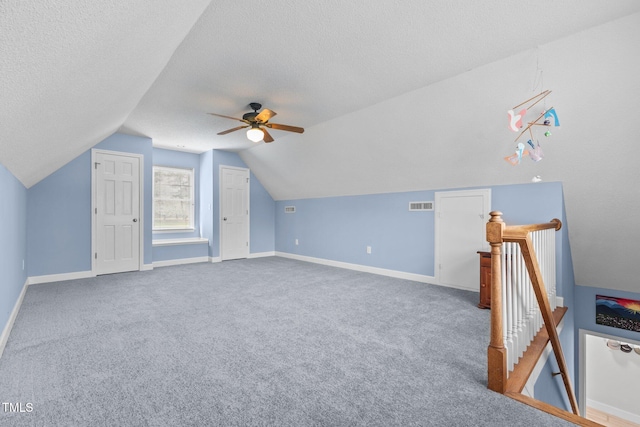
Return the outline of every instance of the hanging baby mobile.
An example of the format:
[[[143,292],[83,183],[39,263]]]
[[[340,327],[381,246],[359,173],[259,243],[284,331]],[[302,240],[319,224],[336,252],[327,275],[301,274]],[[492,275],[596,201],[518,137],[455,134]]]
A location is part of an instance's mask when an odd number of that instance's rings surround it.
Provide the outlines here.
[[[542,126],[548,129],[544,133],[544,137],[549,137],[553,134],[548,128],[560,126],[557,114],[553,107],[548,109],[543,108],[541,113],[532,121],[528,121],[525,128],[523,122],[527,113],[532,111],[533,107],[548,96],[552,91],[546,90],[517,105],[508,111],[509,129],[515,132],[520,132],[513,142],[517,142],[514,153],[504,158],[508,162],[512,165],[517,165],[521,163],[523,157],[528,157],[535,162],[542,160],[543,156],[543,152],[539,142],[534,135],[534,127]],[[525,133],[530,137],[526,143],[518,142]]]

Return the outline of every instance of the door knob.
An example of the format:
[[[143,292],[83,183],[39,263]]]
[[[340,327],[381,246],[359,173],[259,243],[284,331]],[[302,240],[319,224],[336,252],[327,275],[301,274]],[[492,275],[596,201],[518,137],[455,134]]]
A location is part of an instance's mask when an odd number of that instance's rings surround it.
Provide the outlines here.
[[[226,221],[227,221],[227,217],[224,217],[223,220]]]
[[[136,217],[135,219],[134,217],[133,222],[137,222],[138,221]]]

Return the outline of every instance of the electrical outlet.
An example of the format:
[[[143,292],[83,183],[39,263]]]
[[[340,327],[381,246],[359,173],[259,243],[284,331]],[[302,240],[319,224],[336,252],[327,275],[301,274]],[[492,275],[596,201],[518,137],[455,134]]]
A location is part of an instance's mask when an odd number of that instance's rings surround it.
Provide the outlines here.
[[[295,244],[296,246],[300,244],[299,243],[298,239],[295,239]]]
[[[367,254],[371,254],[372,252],[371,246],[367,246],[366,248],[366,252]]]

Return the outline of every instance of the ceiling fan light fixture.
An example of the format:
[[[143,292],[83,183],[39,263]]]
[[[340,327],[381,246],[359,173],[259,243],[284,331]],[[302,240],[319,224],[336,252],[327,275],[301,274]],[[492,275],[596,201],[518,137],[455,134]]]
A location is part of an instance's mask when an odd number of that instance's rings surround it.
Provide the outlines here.
[[[247,131],[247,138],[254,142],[258,142],[264,139],[264,133],[259,127],[254,125],[248,130]]]

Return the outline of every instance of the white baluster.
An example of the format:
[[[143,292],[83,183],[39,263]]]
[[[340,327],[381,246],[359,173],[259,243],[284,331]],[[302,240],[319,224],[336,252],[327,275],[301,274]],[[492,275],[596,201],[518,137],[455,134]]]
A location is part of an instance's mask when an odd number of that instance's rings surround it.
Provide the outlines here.
[[[549,273],[550,287],[552,298],[552,307],[554,311],[557,306],[556,298],[557,292],[556,265],[555,236],[556,230],[552,229],[547,230],[547,234],[549,241]]]
[[[524,309],[525,297],[527,290],[526,281],[527,273],[523,258],[520,249],[520,245],[516,245],[516,257],[518,264],[518,286],[520,297],[516,304],[518,307],[519,316],[518,321],[518,336],[519,340],[518,351],[518,357],[521,357],[529,344],[530,340],[528,336],[525,332],[525,329],[523,324],[524,320]]]
[[[508,243],[504,242],[502,245],[502,249],[501,282],[502,304],[502,312],[503,334],[503,341],[506,353],[507,365],[507,376],[511,370],[509,360],[510,362],[510,355],[508,343],[508,305],[508,299],[506,299],[508,283],[508,267],[506,261],[508,258],[506,254],[508,250]]]
[[[503,306],[505,307],[506,337],[506,342],[508,366],[508,372],[512,371],[516,362],[514,359],[516,353],[514,348],[513,337],[513,287],[512,272],[513,266],[511,260],[512,243],[507,243],[505,246],[505,255],[506,275],[504,301]]]

